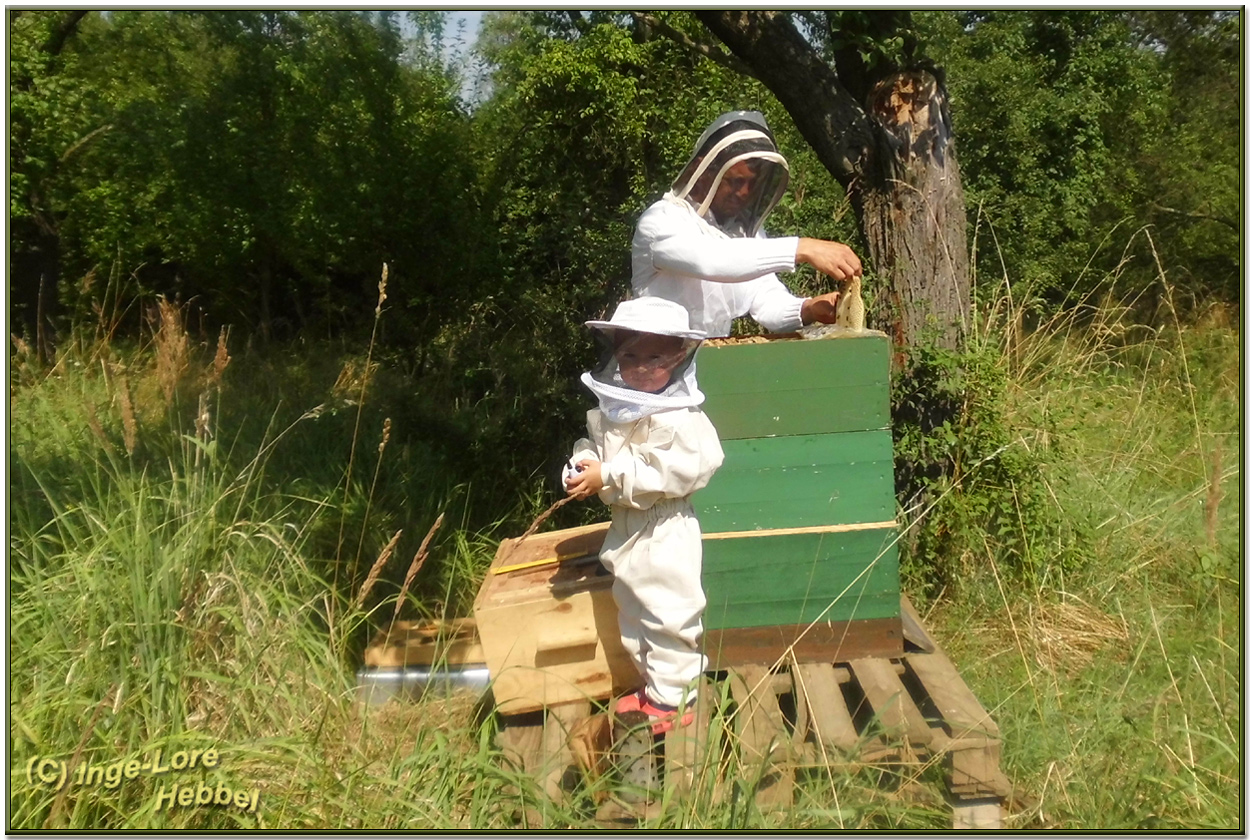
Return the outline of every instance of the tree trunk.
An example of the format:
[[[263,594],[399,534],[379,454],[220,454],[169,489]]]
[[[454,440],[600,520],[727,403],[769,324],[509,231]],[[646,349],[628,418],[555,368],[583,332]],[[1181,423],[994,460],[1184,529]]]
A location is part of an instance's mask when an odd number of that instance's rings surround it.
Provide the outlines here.
[[[897,344],[913,345],[927,326],[934,330],[933,338],[941,347],[958,347],[970,312],[970,270],[966,233],[966,216],[960,174],[952,142],[950,117],[944,90],[932,73],[921,71],[894,74],[876,85],[866,106],[885,138],[871,155],[864,177],[850,192],[876,273],[884,283],[874,308],[878,318],[883,315]]]
[[[872,87],[864,104],[857,101],[783,13],[752,11],[702,11],[695,14],[774,93],[823,164],[847,191],[856,213],[878,287],[874,291],[870,325],[886,329],[901,347],[914,344],[931,321],[936,342],[951,349],[958,345],[969,314],[970,282],[962,188],[951,135],[951,122],[944,89],[933,73],[921,70],[894,74]]]

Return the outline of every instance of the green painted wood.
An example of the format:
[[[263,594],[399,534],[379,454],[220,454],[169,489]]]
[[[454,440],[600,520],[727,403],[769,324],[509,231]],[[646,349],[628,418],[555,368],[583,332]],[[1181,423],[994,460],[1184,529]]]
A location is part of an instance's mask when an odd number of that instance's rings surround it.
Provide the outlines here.
[[[703,533],[778,529],[894,520],[895,510],[891,432],[886,430],[721,441],[726,456],[722,466],[694,499]]]
[[[705,534],[891,521],[895,514],[892,444],[889,428],[889,339],[881,335],[817,340],[782,340],[701,348],[697,361],[699,386],[708,397],[703,407],[718,430],[726,455],[724,465],[694,500]],[[801,624],[817,620],[895,619],[900,616],[896,529],[779,535],[705,540],[703,578],[708,600],[704,628],[715,630]]]
[[[699,386],[707,398],[702,408],[716,427],[722,440],[882,429],[889,425],[889,340],[885,336],[867,335],[859,337],[816,340],[775,340],[764,343],[701,347],[696,361]]]
[[[749,537],[703,541],[703,584],[707,600],[703,621],[707,630],[805,623],[815,620],[842,621],[873,618],[891,618],[900,616],[896,528],[865,531]]]

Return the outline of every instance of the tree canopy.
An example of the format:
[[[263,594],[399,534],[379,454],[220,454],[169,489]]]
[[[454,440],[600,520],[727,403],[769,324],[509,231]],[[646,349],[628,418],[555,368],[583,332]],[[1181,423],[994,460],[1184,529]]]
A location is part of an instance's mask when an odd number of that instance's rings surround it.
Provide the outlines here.
[[[164,294],[195,302],[212,321],[231,322],[261,335],[336,334],[368,324],[379,265],[389,263],[392,279],[390,335],[424,352],[485,311],[522,330],[536,321],[553,336],[601,310],[625,293],[631,221],[665,188],[701,127],[722,110],[750,106],[766,113],[794,170],[793,186],[772,220],[780,230],[849,241],[862,250],[845,173],[832,171],[810,134],[717,30],[711,13],[488,12],[477,48],[490,76],[481,101],[464,101],[469,82],[446,59],[446,13],[234,10],[109,12],[10,10],[10,315],[29,329],[39,310],[60,328],[88,313],[108,287],[132,301]],[[881,62],[931,67],[945,85],[960,158],[977,284],[991,287],[1005,277],[1061,307],[1115,269],[1130,291],[1152,286],[1158,260],[1172,283],[1192,297],[1240,301],[1240,15],[1234,11],[1018,10],[866,16],[859,12],[785,14],[787,24],[857,97]],[[795,288],[819,288],[819,279],[799,272]]]

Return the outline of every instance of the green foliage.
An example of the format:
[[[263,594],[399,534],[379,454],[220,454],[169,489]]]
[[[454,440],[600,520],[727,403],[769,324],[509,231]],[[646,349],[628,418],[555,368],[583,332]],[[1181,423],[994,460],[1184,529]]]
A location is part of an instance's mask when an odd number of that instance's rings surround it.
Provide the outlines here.
[[[1236,15],[1176,12],[1047,11],[931,12],[916,15],[936,61],[945,68],[975,244],[983,278],[997,275],[1000,265],[1019,289],[1046,295],[1053,304],[1088,291],[1090,280],[1126,260],[1137,289],[1149,287],[1156,273],[1155,254],[1137,234],[1145,226],[1157,227],[1153,240],[1170,271],[1198,294],[1214,291],[1229,300],[1237,298],[1239,256],[1234,233],[1241,203],[1236,173],[1240,146],[1237,102]]]
[[[1035,584],[1076,561],[1076,554],[1061,549],[1062,522],[1052,505],[1045,482],[1043,453],[1027,439],[1028,422],[1011,406],[1010,385],[1003,357],[997,347],[986,344],[966,351],[949,351],[926,342],[912,349],[893,379],[891,417],[894,437],[895,485],[908,529],[901,545],[900,566],[910,592],[929,593],[978,578],[979,570],[971,558],[989,556],[1003,574]]]
[[[1168,82],[1167,110],[1158,126],[1143,126],[1142,148],[1123,168],[1140,170],[1129,182],[1135,218],[1152,226],[1161,264],[1168,266],[1171,281],[1189,298],[1200,300],[1211,294],[1230,302],[1239,300],[1242,250],[1240,242],[1243,192],[1241,188],[1243,118],[1237,106],[1242,100],[1242,72],[1241,18],[1238,12],[1189,11],[1172,14],[1157,11],[1135,14],[1134,25],[1144,49],[1162,49],[1161,65]]]
[[[924,46],[908,12],[884,11],[842,10],[825,12],[826,18],[825,24],[829,31],[829,49],[843,57],[847,51],[853,51],[862,65],[867,69],[887,72],[914,64],[917,54],[923,55]]]
[[[84,106],[82,91],[69,80],[79,59],[73,51],[48,52],[48,44],[57,28],[65,25],[66,12],[24,11],[10,17],[10,128],[9,141],[11,169],[9,191],[10,219],[16,222],[39,216],[44,224],[51,224],[44,182],[55,173],[60,158],[79,146],[96,126]]]
[[[422,40],[406,47],[393,18],[350,12],[142,12],[91,15],[72,46],[76,61],[54,77],[84,103],[78,120],[100,131],[71,155],[53,147],[66,160],[39,182],[56,220],[67,275],[76,277],[117,264],[126,273],[136,269],[143,291],[196,298],[214,319],[266,330],[337,329],[358,325],[372,300],[373,277],[384,259],[392,266],[392,306],[403,307],[406,316],[393,318],[392,330],[423,338],[474,290],[474,280],[489,271],[489,251],[479,247],[484,233],[473,212],[476,175],[467,117],[458,104],[454,79],[430,58]],[[67,302],[89,311],[76,285],[62,285]]]

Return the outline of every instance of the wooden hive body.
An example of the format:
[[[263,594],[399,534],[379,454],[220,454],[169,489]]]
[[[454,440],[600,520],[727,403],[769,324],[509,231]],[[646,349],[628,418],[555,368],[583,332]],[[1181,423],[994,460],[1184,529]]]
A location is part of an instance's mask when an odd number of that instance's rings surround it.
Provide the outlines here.
[[[698,381],[707,398],[703,408],[716,427],[725,453],[725,464],[694,500],[704,535],[703,582],[709,603],[704,617],[707,653],[713,664],[773,663],[791,644],[798,661],[840,661],[859,656],[897,656],[902,650],[891,432],[889,426],[889,341],[885,335],[869,332],[813,341],[786,336],[708,343],[697,356]]]
[[[501,544],[475,600],[474,614],[497,708],[508,714],[519,714],[556,704],[605,697],[636,688],[641,678],[620,640],[616,608],[611,591],[613,578],[596,558],[609,526],[605,523],[533,535],[522,542],[507,538]]]

